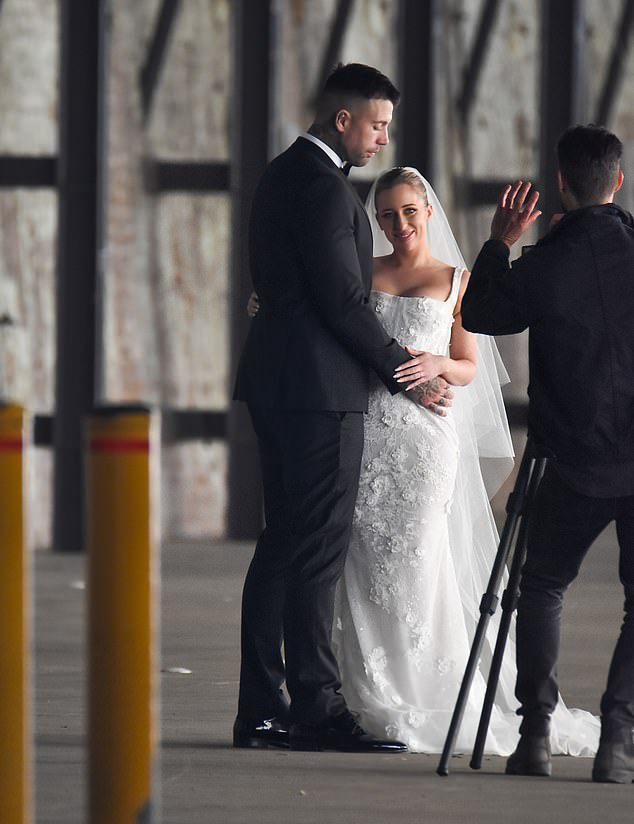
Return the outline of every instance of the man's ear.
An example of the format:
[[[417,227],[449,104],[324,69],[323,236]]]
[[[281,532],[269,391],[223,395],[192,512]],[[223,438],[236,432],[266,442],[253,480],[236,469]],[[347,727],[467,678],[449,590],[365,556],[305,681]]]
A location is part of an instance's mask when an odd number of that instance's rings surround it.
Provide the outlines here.
[[[566,186],[565,181],[560,171],[557,172],[558,191],[561,193],[565,191],[566,190]]]
[[[623,171],[619,168],[618,174],[617,181],[616,185],[614,189],[614,193],[618,192],[621,187],[622,187],[624,180],[624,176]]]
[[[351,115],[349,111],[345,109],[340,109],[335,116],[335,127],[338,132],[343,133],[350,120]]]

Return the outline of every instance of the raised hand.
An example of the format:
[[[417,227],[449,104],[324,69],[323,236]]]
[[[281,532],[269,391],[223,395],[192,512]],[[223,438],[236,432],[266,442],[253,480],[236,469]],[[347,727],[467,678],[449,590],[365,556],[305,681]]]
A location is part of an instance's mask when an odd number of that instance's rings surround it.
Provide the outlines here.
[[[491,239],[501,240],[510,248],[543,212],[535,209],[540,195],[537,191],[530,193],[532,183],[519,180],[512,184],[508,184],[501,193],[496,211],[493,217],[491,227]]]

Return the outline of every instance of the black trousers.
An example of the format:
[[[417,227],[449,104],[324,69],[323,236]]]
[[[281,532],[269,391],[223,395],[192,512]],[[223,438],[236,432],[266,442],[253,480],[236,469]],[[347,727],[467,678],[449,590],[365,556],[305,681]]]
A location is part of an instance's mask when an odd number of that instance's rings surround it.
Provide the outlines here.
[[[527,558],[521,576],[517,621],[517,658],[518,672],[516,695],[521,704],[519,712],[523,717],[520,732],[531,734],[547,734],[550,716],[556,705],[558,694],[557,669],[560,640],[560,623],[564,592],[576,576],[587,551],[595,539],[610,522],[615,521],[620,551],[619,574],[625,593],[624,619],[610,666],[606,688],[601,701],[602,726],[634,726],[634,497],[598,498],[581,495],[566,484],[548,464],[531,509],[528,530]]]
[[[317,723],[345,709],[337,664],[331,646],[335,588],[344,566],[357,492],[363,441],[363,414],[359,412],[289,412],[249,406],[259,444],[264,493],[265,527],[259,539],[245,581],[242,606],[241,665],[238,716],[246,720],[289,714],[281,689],[284,680],[291,699],[291,718],[300,723]]]

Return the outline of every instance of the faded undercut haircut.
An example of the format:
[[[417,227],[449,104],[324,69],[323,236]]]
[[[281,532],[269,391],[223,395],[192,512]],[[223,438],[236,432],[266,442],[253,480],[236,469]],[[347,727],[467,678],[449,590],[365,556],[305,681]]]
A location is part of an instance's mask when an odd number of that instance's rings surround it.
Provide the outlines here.
[[[613,191],[617,183],[623,146],[619,138],[604,127],[589,124],[570,127],[561,136],[557,145],[557,153],[560,173],[580,205],[590,205],[600,202]]]
[[[317,100],[316,113],[318,122],[325,122],[339,110],[343,108],[349,109],[355,100],[366,99],[381,99],[390,101],[395,107],[398,103],[400,98],[400,92],[388,77],[375,68],[359,63],[340,64],[329,75]]]

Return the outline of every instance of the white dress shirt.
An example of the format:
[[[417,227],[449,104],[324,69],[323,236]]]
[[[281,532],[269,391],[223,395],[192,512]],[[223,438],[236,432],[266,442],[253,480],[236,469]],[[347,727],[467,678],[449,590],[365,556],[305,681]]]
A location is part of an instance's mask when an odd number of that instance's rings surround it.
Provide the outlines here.
[[[307,132],[303,132],[299,136],[310,141],[320,148],[335,164],[339,168],[343,168],[344,162],[334,150],[320,139]]]

